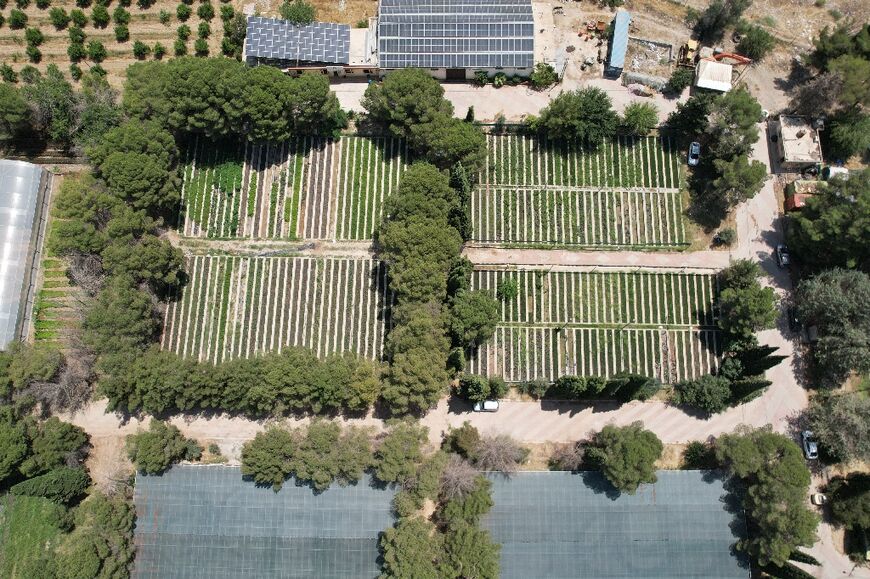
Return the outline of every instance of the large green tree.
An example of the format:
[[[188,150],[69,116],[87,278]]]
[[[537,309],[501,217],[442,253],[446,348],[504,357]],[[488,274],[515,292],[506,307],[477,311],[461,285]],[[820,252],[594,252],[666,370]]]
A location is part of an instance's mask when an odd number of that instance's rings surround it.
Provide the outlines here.
[[[375,452],[375,477],[384,482],[396,482],[403,483],[415,476],[418,464],[422,461],[423,457],[421,447],[427,440],[428,432],[426,428],[416,424],[403,421],[392,427],[380,442]]]
[[[89,437],[83,429],[77,426],[61,421],[56,417],[51,417],[44,421],[32,424],[28,429],[28,436],[30,440],[30,454],[22,463],[19,468],[24,476],[29,477],[44,473],[64,465],[71,465],[80,463],[87,454],[87,448],[89,444]]]
[[[532,121],[531,127],[550,139],[561,140],[581,140],[591,147],[596,147],[605,139],[615,134],[619,124],[619,115],[613,110],[611,98],[602,90],[595,87],[560,93],[550,104],[541,111],[540,116]]]
[[[655,104],[643,102],[635,101],[626,106],[623,112],[621,123],[622,128],[630,134],[635,135],[644,136],[650,133],[658,124],[658,109]]]
[[[781,567],[799,546],[808,546],[814,543],[818,517],[806,507],[806,495],[810,481],[810,474],[799,448],[790,438],[772,431],[770,427],[754,429],[743,427],[733,433],[720,436],[715,445],[716,458],[735,476],[742,479],[747,488],[744,505],[749,520],[750,530],[748,537],[738,542],[738,547],[750,553],[761,565],[774,564]]]
[[[0,139],[5,141],[14,138],[18,132],[26,126],[29,119],[30,110],[25,99],[18,88],[10,83],[4,82],[0,84]]]
[[[710,193],[720,198],[726,207],[730,209],[741,203],[753,198],[761,189],[767,176],[767,168],[762,162],[755,160],[750,161],[746,155],[739,155],[730,160],[715,159],[713,163],[718,175],[712,182],[712,189]]]
[[[442,579],[436,563],[443,553],[443,538],[436,531],[433,524],[421,518],[400,518],[395,527],[387,529],[382,535],[380,540],[383,562],[381,579],[402,579],[406,578],[425,579]]]
[[[425,69],[407,68],[390,72],[381,83],[371,83],[365,92],[361,105],[367,112],[367,119],[390,132],[393,136],[401,138],[411,138],[413,127],[431,122],[438,117],[443,116],[452,117],[453,108],[449,101],[443,98],[444,89]]]
[[[870,460],[870,399],[854,394],[844,394],[824,397],[816,396],[807,411],[807,417],[818,440],[832,455],[845,462],[858,460],[863,461]]]
[[[807,200],[805,207],[792,217],[792,226],[789,230],[789,243],[802,262],[814,270],[833,267],[858,268],[870,273],[870,246],[867,242],[870,237],[870,168],[845,179],[838,177],[828,182],[828,186],[819,186],[815,194]]]
[[[708,414],[716,414],[727,408],[731,393],[730,382],[726,377],[707,374],[693,380],[685,380],[675,384],[674,401],[678,404],[683,404],[700,409]]]
[[[200,457],[202,449],[196,442],[183,436],[176,426],[160,421],[152,419],[148,430],[127,436],[126,447],[128,456],[139,471],[148,474],[160,474],[169,468],[172,463],[182,460],[194,460]]]
[[[718,324],[731,341],[742,342],[750,341],[755,332],[774,327],[777,316],[775,291],[769,287],[762,287],[759,281],[762,272],[758,264],[747,260],[737,260],[720,273],[720,286],[722,290],[719,297],[720,315]]]
[[[463,291],[453,299],[450,308],[450,330],[455,344],[464,348],[481,346],[494,334],[496,326],[501,318],[501,309],[499,303],[488,292],[481,290],[475,291]]]
[[[643,423],[638,421],[624,427],[607,425],[596,435],[587,450],[587,457],[599,465],[604,475],[616,489],[631,494],[635,493],[641,483],[653,483],[657,480],[654,464],[661,456],[663,445],[655,434],[643,428]]]
[[[831,503],[831,510],[834,520],[848,529],[865,529],[870,527],[870,475],[856,472],[850,474],[846,477],[836,477],[828,483],[827,490]]]
[[[257,484],[270,486],[277,492],[292,472],[291,459],[295,449],[296,441],[290,432],[281,428],[273,427],[257,434],[254,438],[243,445],[241,455],[241,472],[243,476],[252,478]]]
[[[154,315],[151,298],[145,293],[134,287],[128,278],[115,278],[97,296],[86,315],[83,324],[83,341],[99,353],[110,353],[146,347],[157,333],[159,325]]]

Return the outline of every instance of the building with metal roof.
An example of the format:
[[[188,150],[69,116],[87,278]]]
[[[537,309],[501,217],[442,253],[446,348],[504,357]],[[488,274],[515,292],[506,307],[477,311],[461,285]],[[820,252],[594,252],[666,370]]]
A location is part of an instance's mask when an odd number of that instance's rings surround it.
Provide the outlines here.
[[[727,92],[731,90],[732,86],[733,65],[706,59],[700,59],[696,67],[695,82],[695,86],[699,88],[720,92]]]
[[[619,9],[616,14],[612,22],[612,31],[604,73],[608,76],[617,77],[621,75],[624,67],[626,54],[628,46],[629,27],[631,22],[631,18],[630,13],[623,9]]]
[[[500,576],[504,579],[526,579],[530,577],[555,577],[671,579],[675,578],[746,579],[750,576],[748,561],[731,548],[746,532],[740,509],[730,509],[723,478],[712,472],[692,471],[659,471],[657,483],[641,485],[634,495],[618,493],[600,472],[519,472],[509,478],[492,476],[493,509],[481,520],[500,547]]]
[[[38,258],[45,229],[46,206],[51,175],[39,166],[24,161],[0,160],[0,243],[2,247],[0,254],[0,349],[5,349],[11,342],[25,338],[28,330]]]
[[[394,523],[390,504],[396,491],[374,487],[368,477],[344,488],[335,483],[323,493],[315,493],[309,486],[298,486],[289,480],[278,493],[244,479],[238,467],[216,466],[175,466],[161,476],[137,476],[134,495],[136,518],[134,537],[137,552],[133,576],[140,579],[193,578],[221,579],[278,577],[289,578],[315,578],[375,577],[380,573],[378,535]]]
[[[284,68],[300,66],[323,65],[344,65],[350,63],[350,26],[341,24],[314,22],[308,25],[300,26],[284,20],[250,15],[247,20],[247,30],[244,50],[245,60],[248,65],[265,64]]]
[[[534,24],[531,0],[380,0],[377,28],[379,65],[381,69],[395,69],[411,67],[430,69],[435,76],[452,80],[472,79],[477,69],[492,73],[501,71],[507,74],[529,74],[534,66]]]

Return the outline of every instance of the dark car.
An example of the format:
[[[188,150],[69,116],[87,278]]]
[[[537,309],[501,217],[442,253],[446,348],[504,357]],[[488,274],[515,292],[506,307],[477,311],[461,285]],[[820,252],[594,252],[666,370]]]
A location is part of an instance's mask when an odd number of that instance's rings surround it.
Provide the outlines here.
[[[791,332],[795,333],[801,330],[802,326],[795,307],[789,307],[787,310],[787,315],[788,325]]]
[[[696,166],[699,164],[701,147],[699,142],[691,142],[688,152],[688,166]]]
[[[776,259],[778,264],[780,268],[786,268],[790,263],[790,255],[787,247],[783,244],[778,244],[775,251],[776,255]]]

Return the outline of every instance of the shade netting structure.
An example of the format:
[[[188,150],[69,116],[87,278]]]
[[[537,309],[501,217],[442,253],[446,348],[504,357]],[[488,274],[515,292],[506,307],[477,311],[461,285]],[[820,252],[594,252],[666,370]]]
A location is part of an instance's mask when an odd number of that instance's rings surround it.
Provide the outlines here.
[[[733,552],[732,546],[741,537],[745,527],[739,508],[723,487],[723,478],[714,473],[698,471],[660,471],[656,484],[642,485],[635,495],[618,494],[600,473],[539,472],[517,473],[509,479],[498,476],[492,477],[494,506],[483,522],[501,548],[501,575],[503,579],[536,577],[559,578],[671,578],[744,579],[750,576],[748,563]]]
[[[292,479],[277,493],[244,480],[238,468],[221,466],[175,466],[161,476],[138,476],[135,489],[136,520],[135,539],[137,550],[133,576],[141,578],[301,578],[376,577],[379,572],[377,540],[380,533],[393,524],[390,506],[394,491],[374,488],[367,477],[354,486],[334,486],[317,495],[307,486],[295,486]]]

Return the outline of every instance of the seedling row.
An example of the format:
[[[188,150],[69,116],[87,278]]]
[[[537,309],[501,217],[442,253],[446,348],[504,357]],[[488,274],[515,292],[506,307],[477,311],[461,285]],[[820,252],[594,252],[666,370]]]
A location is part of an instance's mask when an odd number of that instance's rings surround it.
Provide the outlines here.
[[[480,179],[483,186],[501,185],[508,186],[542,186],[644,188],[678,189],[680,185],[680,160],[669,137],[617,137],[603,142],[592,148],[588,143],[551,141],[531,136],[512,135],[502,136],[490,135],[488,139],[487,167]]]
[[[344,258],[268,257],[192,256],[188,261],[189,282],[181,294],[167,309],[161,346],[183,356],[214,363],[292,346],[309,347],[320,356],[335,352],[351,351],[371,359],[379,359],[382,354],[385,328],[384,315],[388,302],[385,267],[375,260]]]
[[[716,370],[719,348],[717,331],[713,330],[684,329],[588,328],[549,326],[500,326],[490,341],[476,352],[469,362],[469,372],[489,376],[500,376],[509,382],[521,382],[536,379],[554,380],[563,375],[576,375],[609,377],[621,372],[636,373],[658,378],[664,383],[672,383],[685,379],[691,379]]]
[[[708,274],[686,273],[664,273],[621,271],[555,271],[524,269],[511,271],[488,269],[476,269],[472,277],[472,288],[486,291],[495,297],[499,292],[499,288],[513,282],[517,284],[518,292],[515,298],[501,301],[501,319],[503,323],[535,323],[652,326],[715,326],[712,310],[717,294],[715,276]]]
[[[540,189],[495,187],[490,189],[478,188],[472,194],[473,239],[481,243],[574,245],[588,247],[672,247],[686,244],[681,193],[674,190],[630,190]]]
[[[214,238],[370,239],[382,216],[384,199],[395,190],[408,156],[403,142],[389,138],[347,137],[337,140],[305,137],[278,144],[221,144],[199,139],[190,147],[185,167],[182,194],[185,216],[182,233],[189,236]]]

